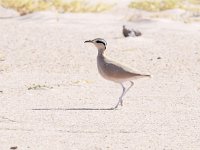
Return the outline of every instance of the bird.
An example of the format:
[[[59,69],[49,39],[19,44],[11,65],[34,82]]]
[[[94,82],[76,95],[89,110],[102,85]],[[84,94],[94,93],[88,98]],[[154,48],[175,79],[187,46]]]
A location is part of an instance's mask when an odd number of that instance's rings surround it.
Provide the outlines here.
[[[123,106],[123,97],[130,89],[134,84],[133,80],[140,78],[147,77],[151,77],[151,75],[142,74],[135,71],[126,66],[119,63],[108,58],[106,57],[104,53],[106,49],[107,43],[104,39],[100,38],[95,38],[97,39],[89,40],[88,40],[83,43],[91,43],[95,45],[98,50],[97,61],[97,65],[98,71],[102,77],[106,79],[120,84],[122,88],[122,93],[117,103],[113,109],[114,109],[118,108],[119,104],[122,106]],[[128,82],[129,81],[130,83],[130,85],[127,89],[124,85],[124,82]]]
[[[123,30],[122,30],[124,37],[130,37],[141,36],[142,34],[140,31],[132,29],[131,30],[126,28],[124,24],[123,26]]]

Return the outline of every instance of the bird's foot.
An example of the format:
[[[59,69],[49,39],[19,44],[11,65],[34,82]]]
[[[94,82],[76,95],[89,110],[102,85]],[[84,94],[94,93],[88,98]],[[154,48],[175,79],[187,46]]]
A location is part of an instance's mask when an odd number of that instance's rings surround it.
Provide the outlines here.
[[[121,102],[117,104],[114,108],[115,109],[117,109],[120,103],[121,106],[123,106],[123,103]]]
[[[116,109],[117,109],[119,104],[119,103],[113,108]]]

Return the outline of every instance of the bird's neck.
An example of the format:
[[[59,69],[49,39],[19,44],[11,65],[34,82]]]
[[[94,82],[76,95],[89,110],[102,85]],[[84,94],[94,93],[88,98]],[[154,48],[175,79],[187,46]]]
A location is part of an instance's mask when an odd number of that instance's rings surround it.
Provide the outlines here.
[[[104,51],[106,50],[102,49],[98,49],[98,57],[104,57]]]

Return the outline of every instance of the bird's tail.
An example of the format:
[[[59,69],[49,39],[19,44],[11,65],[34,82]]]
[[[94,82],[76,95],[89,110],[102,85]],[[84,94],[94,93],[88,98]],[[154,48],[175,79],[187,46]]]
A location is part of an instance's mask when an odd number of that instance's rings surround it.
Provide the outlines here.
[[[134,76],[135,79],[146,78],[146,77],[151,78],[153,76],[149,75],[142,74],[138,74]]]

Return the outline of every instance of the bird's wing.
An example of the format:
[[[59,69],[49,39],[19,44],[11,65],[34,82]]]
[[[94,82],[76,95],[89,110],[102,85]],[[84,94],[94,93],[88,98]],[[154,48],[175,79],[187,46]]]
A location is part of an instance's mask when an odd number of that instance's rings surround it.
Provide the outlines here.
[[[124,72],[129,73],[133,75],[137,75],[135,76],[139,75],[137,76],[141,75],[139,72],[130,68],[125,65],[122,65],[122,64],[107,58],[105,60],[106,63],[109,67],[111,69],[114,71],[119,72]]]

